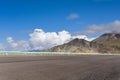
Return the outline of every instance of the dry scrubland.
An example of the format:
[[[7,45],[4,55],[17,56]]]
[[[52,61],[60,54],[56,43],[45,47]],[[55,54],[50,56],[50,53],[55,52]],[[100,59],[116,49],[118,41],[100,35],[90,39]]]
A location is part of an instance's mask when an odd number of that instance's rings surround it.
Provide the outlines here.
[[[49,56],[51,55],[47,56],[47,55],[45,56],[1,56],[0,59],[0,80],[120,80],[120,56],[118,55],[66,55],[68,56],[64,55],[58,56],[59,55]]]

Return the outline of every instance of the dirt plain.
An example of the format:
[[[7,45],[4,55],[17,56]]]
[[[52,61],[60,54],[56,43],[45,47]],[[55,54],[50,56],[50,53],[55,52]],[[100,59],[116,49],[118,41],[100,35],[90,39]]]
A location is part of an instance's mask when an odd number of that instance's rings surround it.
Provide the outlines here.
[[[0,57],[0,80],[120,80],[120,56],[118,55],[81,55],[63,56],[59,56],[55,55],[57,56],[16,56],[18,57],[12,56],[4,56]]]

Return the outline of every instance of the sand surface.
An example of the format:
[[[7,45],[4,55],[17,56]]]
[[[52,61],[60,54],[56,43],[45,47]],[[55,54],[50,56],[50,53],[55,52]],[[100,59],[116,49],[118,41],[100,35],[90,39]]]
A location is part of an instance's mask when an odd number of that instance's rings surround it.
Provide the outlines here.
[[[82,55],[80,56],[28,56],[22,57],[24,56],[18,57],[13,56],[9,57],[4,57],[6,56],[0,57],[0,80],[120,80],[120,56],[114,55],[115,56],[98,55],[100,56],[94,55]]]

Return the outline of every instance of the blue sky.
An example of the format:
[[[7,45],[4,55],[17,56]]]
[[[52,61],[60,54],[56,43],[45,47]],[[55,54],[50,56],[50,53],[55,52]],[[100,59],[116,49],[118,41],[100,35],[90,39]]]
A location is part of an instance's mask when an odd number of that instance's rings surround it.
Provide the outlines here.
[[[120,16],[120,1],[118,0],[0,0],[0,38],[1,36],[0,42],[6,44],[7,44],[6,39],[8,37],[14,37],[14,39],[19,40],[28,40],[29,38],[29,34],[33,32],[34,29],[38,28],[43,30],[46,32],[58,32],[64,30],[65,30],[72,34],[77,32],[83,35],[89,27],[95,25],[99,27],[101,25],[108,26],[110,24],[114,24],[115,21],[118,21],[119,24]],[[88,37],[95,36],[96,36],[97,32],[96,34],[86,34],[86,33],[84,34],[90,36]]]

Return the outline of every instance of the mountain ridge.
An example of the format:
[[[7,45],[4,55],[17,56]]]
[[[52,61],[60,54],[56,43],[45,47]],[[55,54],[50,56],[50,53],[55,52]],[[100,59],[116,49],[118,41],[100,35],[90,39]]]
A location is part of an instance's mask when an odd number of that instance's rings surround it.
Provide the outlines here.
[[[44,51],[55,52],[75,52],[90,53],[120,53],[120,33],[106,33],[97,38],[92,41],[88,41],[83,39],[77,39],[79,38],[74,39],[71,41],[62,45],[59,45],[46,50]]]

